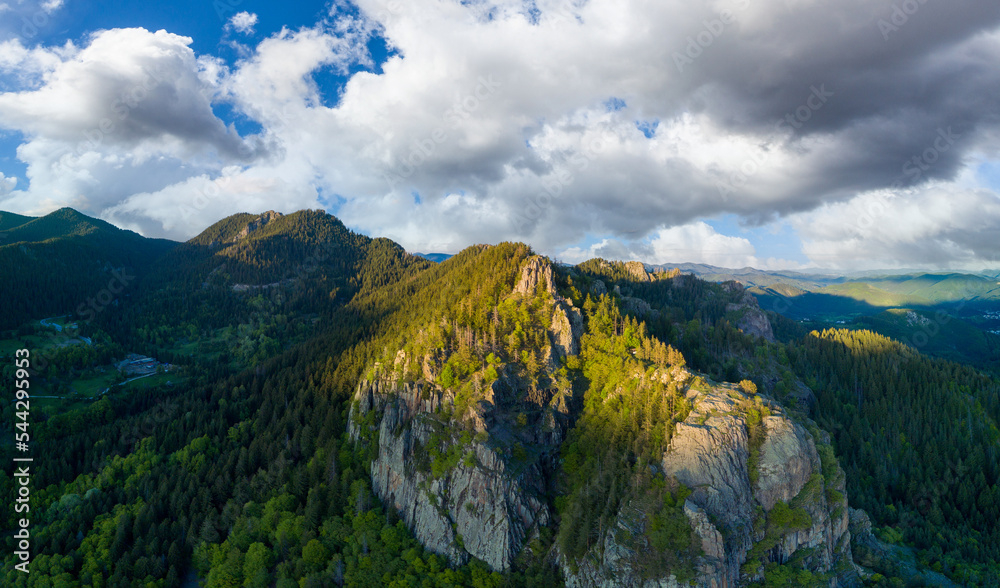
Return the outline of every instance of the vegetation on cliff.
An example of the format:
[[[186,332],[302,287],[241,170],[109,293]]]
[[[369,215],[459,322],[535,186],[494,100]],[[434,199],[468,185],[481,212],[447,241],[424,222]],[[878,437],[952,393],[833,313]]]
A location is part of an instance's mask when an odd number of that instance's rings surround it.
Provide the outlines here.
[[[263,219],[257,215],[233,217],[154,264],[167,247],[148,243],[109,263],[147,264],[149,270],[83,329],[96,341],[90,352],[65,351],[55,365],[82,371],[124,352],[141,351],[171,360],[187,375],[181,382],[137,391],[114,387],[82,408],[57,415],[41,411],[32,425],[39,458],[33,466],[32,536],[35,555],[30,578],[10,572],[7,585],[179,586],[192,571],[212,586],[254,585],[537,586],[560,582],[554,553],[581,560],[608,537],[640,554],[646,576],[691,578],[705,540],[692,535],[691,521],[708,515],[684,509],[696,490],[664,475],[657,463],[682,427],[710,428],[724,416],[746,427],[748,460],[763,460],[768,405],[751,402],[730,415],[694,413],[689,394],[712,389],[752,397],[751,389],[782,402],[790,419],[811,416],[832,435],[832,448],[811,432],[823,467],[815,501],[828,503],[833,519],[846,506],[835,459],[840,458],[851,504],[870,510],[881,537],[913,546],[922,562],[966,584],[998,584],[1000,395],[997,382],[967,367],[927,358],[900,344],[870,334],[839,331],[805,334],[775,318],[772,322],[789,343],[774,343],[742,332],[736,324],[750,312],[739,287],[711,284],[674,272],[647,273],[640,265],[593,261],[575,268],[555,268],[551,280],[539,274],[526,291],[518,281],[534,254],[521,243],[474,247],[438,265],[410,255],[391,242],[354,234],[326,214],[313,212]],[[457,566],[421,546],[393,508],[384,508],[373,492],[370,467],[377,448],[349,439],[348,416],[358,383],[367,378],[421,380],[454,392],[454,408],[435,417],[445,429],[427,447],[426,471],[437,480],[469,464],[469,445],[483,444],[512,464],[548,463],[554,472],[545,499],[555,515],[550,526],[526,538],[526,546],[505,574],[477,561]],[[30,280],[9,282],[21,317],[35,312],[30,291],[51,288],[65,307],[88,295],[90,282],[61,282],[58,263]],[[791,498],[762,518],[756,556],[809,523]],[[803,581],[808,562],[803,558],[762,566],[765,583]],[[95,231],[26,246],[29,252],[53,251],[60,264],[93,250],[58,245],[104,233]],[[490,435],[476,423],[490,394],[510,404],[494,415],[508,435]],[[19,244],[0,245],[3,255],[24,255]],[[0,473],[0,491],[12,493],[14,480]],[[0,217],[5,231],[29,222]],[[0,415],[11,423],[13,406],[3,404]],[[2,384],[9,386],[15,373],[4,366]],[[6,513],[3,528],[14,529],[13,512]]]

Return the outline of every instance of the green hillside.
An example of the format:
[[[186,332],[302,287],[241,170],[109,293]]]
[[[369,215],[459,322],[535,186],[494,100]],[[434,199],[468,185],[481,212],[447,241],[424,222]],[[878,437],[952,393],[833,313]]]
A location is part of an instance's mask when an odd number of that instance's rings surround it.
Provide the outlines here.
[[[921,300],[920,304],[935,304],[955,302],[966,300],[1000,300],[1000,284],[994,279],[983,276],[951,273],[952,274],[920,274],[871,280],[866,283],[884,291],[905,296],[911,296]]]
[[[86,216],[70,208],[62,208],[43,217],[31,219],[9,228],[5,229],[5,234],[0,244],[23,242],[41,242],[46,240],[88,235],[97,233],[112,234],[125,232],[104,221]]]
[[[858,318],[855,324],[912,346],[926,354],[956,361],[977,365],[986,365],[992,362],[1000,361],[1000,336],[988,333],[965,321],[942,311],[934,312],[922,310],[898,309],[891,309],[875,315]]]
[[[116,298],[129,295],[139,279],[148,273],[158,259],[176,244],[170,241],[145,238],[133,232],[119,229],[103,221],[90,218],[70,209],[61,209],[43,217],[32,219],[7,229],[0,238],[0,279],[4,284],[4,298],[0,303],[0,329],[10,329],[30,320],[54,315],[73,314],[89,320]],[[25,217],[13,217],[11,226]],[[8,213],[4,213],[2,222],[7,223]],[[107,299],[105,291],[115,295]]]
[[[303,211],[288,215],[234,215],[206,229],[202,234],[170,251],[138,285],[135,305],[102,317],[100,325],[133,348],[171,360],[220,359],[237,367],[251,366],[295,343],[300,343],[327,327],[335,312],[360,292],[378,288],[413,272],[429,267],[431,262],[409,254],[390,240],[370,238],[350,231],[336,218],[323,212]]]
[[[934,301],[921,295],[924,290],[915,287],[916,292],[912,291],[887,291],[874,284],[866,282],[849,282],[849,283],[833,285],[816,290],[815,293],[841,297],[860,302],[876,307],[908,306],[930,306]]]
[[[34,219],[35,217],[24,216],[13,213],[0,211],[0,231],[8,231],[24,224]]]

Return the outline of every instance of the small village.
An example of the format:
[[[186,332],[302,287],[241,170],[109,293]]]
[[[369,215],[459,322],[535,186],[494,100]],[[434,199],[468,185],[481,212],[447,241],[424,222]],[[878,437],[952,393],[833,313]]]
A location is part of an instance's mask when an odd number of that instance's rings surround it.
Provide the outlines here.
[[[158,369],[162,367],[163,371],[170,371],[173,367],[171,364],[160,362],[154,358],[134,353],[129,353],[125,359],[117,364],[119,370],[128,377],[151,375],[157,373]]]

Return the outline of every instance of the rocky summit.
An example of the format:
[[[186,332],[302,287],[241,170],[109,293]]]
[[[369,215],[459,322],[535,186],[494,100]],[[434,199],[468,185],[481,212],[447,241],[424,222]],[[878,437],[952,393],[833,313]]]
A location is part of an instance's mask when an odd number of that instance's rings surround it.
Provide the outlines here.
[[[583,554],[568,554],[555,544],[544,557],[559,563],[568,586],[697,586],[726,587],[763,579],[765,565],[795,563],[831,587],[861,584],[852,557],[844,473],[833,455],[829,437],[804,416],[791,414],[772,398],[758,394],[753,385],[716,383],[678,363],[636,371],[625,358],[618,358],[617,388],[605,402],[629,388],[655,387],[676,406],[686,406],[684,417],[673,424],[670,442],[648,463],[648,475],[631,477],[636,489],[622,493],[607,523]],[[350,415],[350,439],[375,449],[370,471],[374,492],[403,519],[426,548],[460,564],[476,557],[495,570],[509,570],[527,544],[547,530],[556,530],[567,515],[552,507],[572,483],[561,470],[560,445],[577,436],[589,392],[581,384],[559,391],[559,373],[588,355],[583,313],[568,299],[560,296],[552,266],[540,257],[527,258],[516,282],[504,298],[506,305],[539,307],[544,340],[538,377],[527,373],[517,361],[489,367],[463,381],[441,377],[450,360],[436,348],[415,359],[399,349],[374,366],[356,388]],[[678,569],[662,568],[651,573],[647,555],[654,547],[653,508],[640,487],[649,482],[678,488],[685,498],[676,505],[684,525],[674,533],[692,538],[686,556],[674,562]],[[750,296],[729,309],[748,315],[768,320]],[[626,346],[622,349],[630,361],[641,352]],[[420,365],[408,379],[405,365]],[[770,340],[770,327],[755,329]],[[461,388],[475,381],[472,396]]]

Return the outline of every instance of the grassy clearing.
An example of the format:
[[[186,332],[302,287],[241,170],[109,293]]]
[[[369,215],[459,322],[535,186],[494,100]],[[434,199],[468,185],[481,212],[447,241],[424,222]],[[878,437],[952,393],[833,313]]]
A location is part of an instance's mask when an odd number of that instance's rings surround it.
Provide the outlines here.
[[[86,379],[82,378],[77,379],[70,385],[79,395],[91,398],[95,397],[114,383],[117,374],[111,370]]]
[[[13,355],[16,350],[26,348],[30,350],[41,350],[51,345],[49,337],[42,337],[35,335],[28,335],[20,338],[0,339],[0,356]]]

